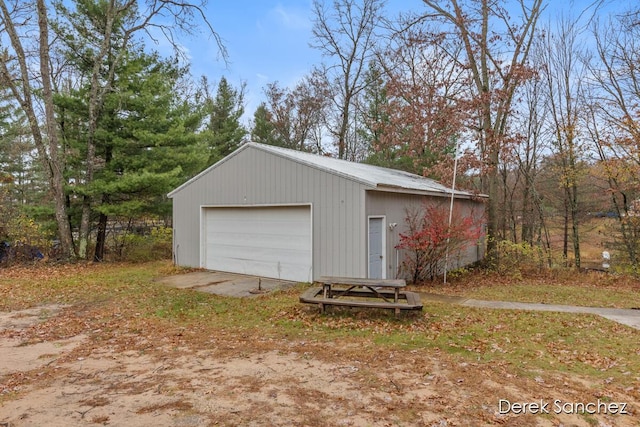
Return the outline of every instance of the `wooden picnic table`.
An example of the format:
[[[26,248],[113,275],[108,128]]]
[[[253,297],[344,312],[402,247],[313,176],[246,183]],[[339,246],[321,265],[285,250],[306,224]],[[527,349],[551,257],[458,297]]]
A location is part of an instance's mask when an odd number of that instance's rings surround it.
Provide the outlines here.
[[[319,278],[318,282],[321,283],[321,287],[314,287],[309,289],[301,295],[300,302],[318,304],[320,311],[324,313],[326,305],[373,308],[393,309],[397,317],[401,310],[421,310],[423,306],[417,293],[400,290],[406,286],[406,281],[399,279],[376,279],[324,276]]]
[[[339,297],[340,293],[347,294],[354,289],[360,287],[365,288],[374,293],[377,297],[389,302],[382,294],[377,291],[381,288],[391,288],[394,292],[394,303],[398,303],[399,299],[400,289],[406,287],[406,281],[402,279],[376,279],[322,276],[319,280],[323,287],[323,298],[330,298]],[[334,296],[334,285],[343,285],[348,288],[337,291],[338,295]]]

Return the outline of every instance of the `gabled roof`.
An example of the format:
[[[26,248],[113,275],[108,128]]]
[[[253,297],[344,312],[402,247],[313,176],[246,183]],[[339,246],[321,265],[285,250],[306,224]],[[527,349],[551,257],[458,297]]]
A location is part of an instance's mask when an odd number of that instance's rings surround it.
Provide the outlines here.
[[[356,181],[375,189],[391,191],[400,190],[409,192],[451,195],[451,189],[434,180],[403,171],[361,163],[357,163],[325,156],[257,143],[250,141],[228,156],[174,190],[169,193],[169,198],[182,188],[194,181],[211,169],[233,157],[244,150],[251,148],[262,150],[291,160],[312,167]],[[456,190],[454,194],[459,197],[467,198],[479,196],[470,192]]]

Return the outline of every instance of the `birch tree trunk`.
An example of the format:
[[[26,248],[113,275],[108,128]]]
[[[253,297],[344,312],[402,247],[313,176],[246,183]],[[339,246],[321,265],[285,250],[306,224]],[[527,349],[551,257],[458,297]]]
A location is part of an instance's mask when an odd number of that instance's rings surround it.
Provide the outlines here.
[[[42,165],[47,177],[50,193],[54,203],[54,213],[57,226],[61,258],[68,259],[74,257],[73,241],[66,206],[64,171],[64,160],[60,154],[57,124],[55,118],[50,62],[49,28],[45,0],[36,0],[36,8],[39,41],[37,60],[39,64],[40,83],[41,87],[35,86],[39,84],[31,76],[26,52],[21,38],[16,26],[15,19],[21,16],[19,12],[33,14],[32,10],[18,10],[19,2],[8,6],[5,1],[0,0],[1,21],[10,40],[11,50],[7,49],[1,54],[0,65],[0,80],[9,89],[28,119],[30,132],[38,153],[38,159]],[[44,133],[37,116],[34,101],[34,93],[37,89],[41,91],[41,97],[45,114]],[[9,6],[13,7],[10,11]]]

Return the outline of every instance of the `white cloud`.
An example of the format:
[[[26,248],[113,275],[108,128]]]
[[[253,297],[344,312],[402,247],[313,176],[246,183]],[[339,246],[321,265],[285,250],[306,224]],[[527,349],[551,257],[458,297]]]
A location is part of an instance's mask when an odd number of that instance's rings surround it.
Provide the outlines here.
[[[279,2],[274,8],[269,11],[269,17],[275,20],[285,28],[293,30],[307,30],[311,28],[311,22],[309,18],[309,11],[298,8],[284,6]]]

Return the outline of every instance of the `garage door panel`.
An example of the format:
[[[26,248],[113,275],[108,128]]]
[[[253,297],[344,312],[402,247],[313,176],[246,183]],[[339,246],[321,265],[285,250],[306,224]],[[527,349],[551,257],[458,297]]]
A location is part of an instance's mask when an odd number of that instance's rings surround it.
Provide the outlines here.
[[[282,249],[289,249],[302,250],[309,249],[308,245],[309,241],[308,236],[284,236],[276,234],[254,234],[225,232],[223,233],[207,233],[207,242],[215,242],[216,247],[222,246],[245,247],[258,247]]]
[[[203,214],[205,243],[204,267],[210,269],[302,281],[310,281],[312,276],[311,219],[311,206],[288,206],[282,207],[205,208]]]
[[[309,281],[310,279],[304,279],[300,277],[300,269],[294,265],[288,264],[275,264],[268,262],[260,262],[253,260],[248,261],[240,259],[227,258],[225,262],[228,267],[223,271],[228,271],[241,274],[256,275],[267,277],[298,281]],[[260,273],[256,274],[256,268]]]
[[[247,249],[244,247],[235,245],[225,245],[223,246],[217,246],[211,250],[210,256],[218,258],[235,259],[239,259],[247,261],[253,260],[267,262],[282,263],[286,262],[291,263],[306,263],[311,253],[307,251],[303,252],[293,249],[280,249],[276,251],[272,248],[255,248]]]
[[[241,220],[230,218],[218,219],[227,223],[232,223],[238,226],[237,231],[250,235],[263,235],[282,236],[283,234],[304,236],[308,235],[306,228],[308,224],[307,222],[295,221],[269,221],[253,222],[249,220]],[[229,230],[214,230],[211,230],[223,233],[225,232],[229,232]]]

